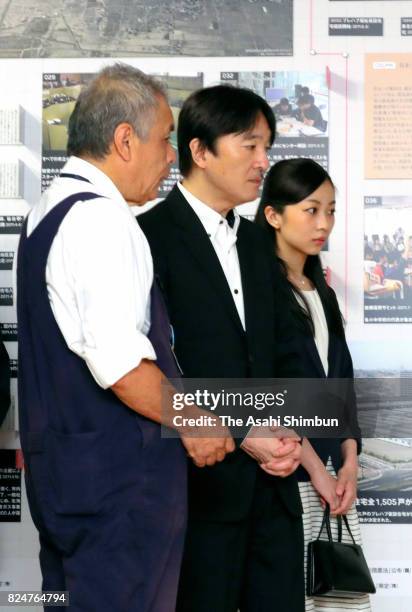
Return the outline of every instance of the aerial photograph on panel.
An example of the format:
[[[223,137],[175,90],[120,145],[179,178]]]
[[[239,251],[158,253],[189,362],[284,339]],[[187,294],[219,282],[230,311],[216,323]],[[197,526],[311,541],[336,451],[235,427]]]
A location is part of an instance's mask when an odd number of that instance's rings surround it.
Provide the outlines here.
[[[0,58],[35,57],[75,58],[80,57],[182,56],[289,56],[293,54],[293,0],[172,0],[168,2],[161,0],[53,0],[36,0],[35,4],[27,0],[0,0]]]

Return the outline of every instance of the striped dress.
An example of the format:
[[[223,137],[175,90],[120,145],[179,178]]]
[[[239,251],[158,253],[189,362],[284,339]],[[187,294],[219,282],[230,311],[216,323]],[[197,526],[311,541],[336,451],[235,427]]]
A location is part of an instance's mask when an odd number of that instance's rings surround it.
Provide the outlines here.
[[[310,482],[299,482],[299,487],[303,508],[304,545],[305,549],[304,561],[305,565],[305,580],[306,582],[307,559],[307,548],[310,541],[317,539],[323,518],[323,511],[319,495]],[[366,612],[371,612],[370,600],[368,595],[355,598],[305,597],[305,612],[333,612],[337,611]],[[322,304],[317,291],[305,291],[305,296],[310,309],[315,330],[315,343],[326,374],[328,370],[328,345],[329,337],[327,324]],[[358,517],[355,504],[346,515],[350,528],[357,544],[361,544],[361,535]],[[331,523],[333,540],[337,540],[337,522],[332,516]],[[352,543],[349,533],[343,524],[342,535],[342,541]],[[337,476],[329,458],[327,469],[332,475]],[[326,530],[323,531],[321,539],[327,539]]]
[[[311,482],[299,482],[299,488],[304,512],[303,516],[304,538],[305,553],[304,557],[305,571],[305,580],[306,582],[307,560],[307,548],[310,541],[317,539],[323,518],[323,509],[321,505],[319,495],[314,488]],[[371,612],[370,600],[368,595],[352,599],[321,597],[305,597],[305,612],[334,612],[338,611],[365,612]],[[361,544],[361,537],[359,521],[355,505],[347,512],[347,517],[351,531],[357,544]],[[331,526],[333,539],[337,541],[337,521],[331,516]],[[342,541],[351,543],[352,541],[344,524],[342,530]],[[330,461],[326,467],[330,473],[335,477],[335,472]],[[321,539],[327,539],[326,528],[322,533]]]

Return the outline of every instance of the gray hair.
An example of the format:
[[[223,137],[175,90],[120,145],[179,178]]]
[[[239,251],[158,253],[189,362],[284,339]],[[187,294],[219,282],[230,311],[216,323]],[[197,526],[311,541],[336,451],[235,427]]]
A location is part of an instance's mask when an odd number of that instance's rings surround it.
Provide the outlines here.
[[[130,123],[139,139],[146,140],[152,126],[159,96],[166,97],[166,90],[162,83],[152,77],[129,65],[121,63],[116,63],[102,69],[86,87],[81,91],[69,121],[67,155],[78,155],[87,154],[96,159],[102,159],[109,153],[115,130],[120,123]]]

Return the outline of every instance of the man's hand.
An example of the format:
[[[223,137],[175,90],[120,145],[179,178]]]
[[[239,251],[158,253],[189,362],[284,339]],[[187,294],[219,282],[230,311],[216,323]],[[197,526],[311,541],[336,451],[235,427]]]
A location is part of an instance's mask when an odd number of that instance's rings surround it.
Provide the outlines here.
[[[300,463],[301,449],[300,440],[296,434],[291,437],[278,437],[279,432],[269,428],[258,427],[260,428],[253,428],[242,443],[241,448],[256,460],[264,471],[271,475],[285,477],[293,473]]]
[[[213,424],[198,426],[184,426],[178,429],[183,444],[187,452],[197,467],[211,466],[223,460],[227,453],[235,451],[235,445],[228,428],[224,426],[218,416],[214,415],[209,415],[195,406],[188,411],[195,411],[195,415],[206,414],[208,418],[213,420]]]
[[[222,426],[221,420],[195,406],[186,406],[181,414],[186,417],[195,419],[202,416],[215,419],[215,425],[198,427],[184,426],[179,428],[174,425],[173,418],[176,414],[173,408],[173,395],[176,391],[157,366],[151,361],[143,359],[140,365],[124,376],[111,387],[112,390],[122,402],[132,409],[149,419],[175,429],[180,435],[182,442],[188,453],[198,467],[203,467],[223,460],[226,454],[236,448],[228,428]]]
[[[280,439],[282,446],[278,451],[277,456],[272,458],[268,463],[261,464],[261,468],[270,475],[275,476],[286,477],[292,474],[296,470],[300,463],[301,455],[301,446],[298,440],[287,438],[285,440]]]
[[[226,454],[235,450],[235,445],[229,431],[227,431],[227,435],[216,437],[215,433],[213,437],[205,437],[204,428],[202,429],[203,435],[200,437],[187,436],[183,435],[181,437],[182,442],[185,447],[188,454],[190,456],[197,467],[211,466],[225,458]]]

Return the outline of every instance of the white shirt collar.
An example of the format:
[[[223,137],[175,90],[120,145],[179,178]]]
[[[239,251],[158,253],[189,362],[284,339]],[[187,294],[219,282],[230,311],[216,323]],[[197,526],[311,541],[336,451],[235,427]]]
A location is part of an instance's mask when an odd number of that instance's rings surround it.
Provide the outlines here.
[[[102,171],[91,163],[76,156],[71,156],[66,163],[61,172],[80,176],[88,180],[93,186],[93,190],[97,190],[98,194],[118,202],[124,202],[125,206],[129,207],[124,198],[111,179]],[[84,183],[84,191],[88,191],[87,183]],[[64,178],[60,180],[72,180],[68,178]]]
[[[213,239],[217,232],[222,221],[226,224],[228,231],[232,232],[236,236],[240,221],[240,217],[236,209],[233,209],[235,220],[233,228],[228,225],[226,218],[209,206],[196,197],[179,182],[178,181],[177,186],[195,213],[197,215],[209,237]]]
[[[47,213],[66,197],[72,193],[91,192],[97,195],[105,198],[115,206],[127,209],[132,216],[134,216],[130,207],[112,181],[107,175],[92,164],[75,156],[71,156],[60,172],[80,176],[90,182],[90,183],[77,180],[73,178],[57,176],[53,181],[49,187],[43,194],[41,198],[29,212],[27,231],[29,236],[33,229],[37,226]]]

